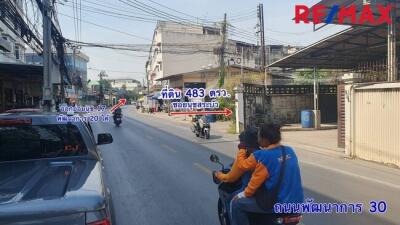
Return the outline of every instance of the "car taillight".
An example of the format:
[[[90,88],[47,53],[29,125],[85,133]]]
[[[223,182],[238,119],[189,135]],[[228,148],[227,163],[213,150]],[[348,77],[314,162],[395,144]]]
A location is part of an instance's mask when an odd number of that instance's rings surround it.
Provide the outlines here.
[[[106,219],[102,219],[102,220],[90,223],[86,224],[89,225],[111,225],[111,224],[108,218],[104,218]]]

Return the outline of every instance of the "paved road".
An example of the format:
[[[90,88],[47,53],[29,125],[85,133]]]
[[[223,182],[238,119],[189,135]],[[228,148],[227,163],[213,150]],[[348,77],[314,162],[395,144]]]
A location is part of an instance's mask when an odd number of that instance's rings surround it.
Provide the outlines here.
[[[219,168],[208,160],[209,154],[218,153],[224,162],[232,162],[233,149],[236,144],[235,140],[224,139],[217,135],[212,136],[211,140],[198,139],[190,132],[188,127],[133,113],[126,112],[122,126],[117,128],[110,124],[97,124],[94,132],[111,132],[114,138],[114,144],[102,147],[102,153],[104,160],[106,178],[113,196],[116,214],[117,225],[126,225],[217,225],[216,207],[217,195],[216,187],[211,180],[210,171]],[[307,225],[350,225],[354,224],[387,225],[400,224],[395,222],[400,210],[399,196],[400,192],[396,186],[390,186],[336,170],[328,170],[317,162],[328,162],[328,156],[318,155],[309,155],[299,151],[299,158],[304,159],[301,166],[306,195],[313,198],[319,202],[346,202],[361,201],[367,204],[369,200],[382,199],[389,201],[389,212],[385,215],[373,215],[365,213],[361,215],[305,215],[303,223]]]

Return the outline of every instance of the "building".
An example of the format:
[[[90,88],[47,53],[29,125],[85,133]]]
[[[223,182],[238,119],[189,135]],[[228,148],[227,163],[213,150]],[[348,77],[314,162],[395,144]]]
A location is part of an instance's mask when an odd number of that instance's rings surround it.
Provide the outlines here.
[[[159,21],[155,30],[151,47],[149,53],[149,57],[146,66],[147,76],[151,90],[156,90],[166,85],[178,88],[195,86],[199,87],[206,86],[209,88],[216,86],[218,78],[218,70],[220,62],[219,51],[222,41],[222,36],[219,28],[181,24],[172,22]],[[230,71],[239,74],[242,66],[245,71],[256,69],[256,57],[259,49],[256,45],[228,39],[226,44],[225,55],[225,62]]]
[[[277,61],[294,53],[303,48],[303,47],[298,46],[282,45],[267,45],[266,48],[266,59],[267,65],[272,64],[272,63]]]
[[[0,19],[0,112],[14,108],[35,107],[39,107],[41,92],[41,86],[43,70],[42,66],[32,65],[25,64],[25,56],[26,46],[24,42],[21,38],[22,35],[19,29],[12,30]],[[15,0],[8,3],[7,7],[12,7],[16,9],[16,12],[23,16],[23,5],[21,0]]]
[[[321,69],[338,71],[342,76],[342,83],[337,86],[338,126],[338,147],[344,148],[345,156],[359,158],[391,165],[400,166],[400,119],[399,115],[400,97],[400,83],[399,62],[396,60],[400,55],[396,49],[398,45],[397,41],[400,37],[400,33],[396,31],[398,27],[396,23],[388,24],[379,24],[367,26],[359,26],[348,21],[349,27],[339,32],[310,45],[290,56],[274,62],[269,66],[274,67],[301,69]],[[369,4],[369,1],[361,1],[357,2],[341,0],[323,0],[315,4],[328,6],[341,5],[344,9],[352,5],[356,5],[356,14],[361,15],[364,4]],[[335,16],[331,24],[338,24],[338,20]],[[315,98],[317,101],[325,103],[322,99]],[[397,19],[392,21],[400,20],[397,13]]]
[[[111,82],[111,87],[114,89],[124,89],[127,91],[132,91],[136,90],[141,86],[140,82],[134,79],[112,79]]]
[[[82,96],[86,91],[87,83],[88,67],[87,65],[89,61],[89,57],[83,52],[79,50],[67,49],[66,54],[66,64],[69,76],[72,78],[72,83],[80,93],[78,93],[78,96]]]
[[[89,58],[86,54],[79,50],[67,49],[65,56],[66,65],[68,73],[68,75],[71,79],[73,85],[67,85],[65,89],[65,94],[66,99],[71,99],[75,100],[78,99],[82,99],[85,94],[87,94],[87,82],[88,66]],[[25,59],[26,63],[36,65],[43,66],[43,60],[42,56],[40,56],[34,53],[26,53]]]

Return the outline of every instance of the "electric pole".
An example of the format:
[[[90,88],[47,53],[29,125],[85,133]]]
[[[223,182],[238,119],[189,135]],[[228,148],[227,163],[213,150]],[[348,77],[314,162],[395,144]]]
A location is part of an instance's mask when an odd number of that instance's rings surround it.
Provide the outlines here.
[[[105,72],[106,71],[101,71],[99,75],[98,75],[100,79],[100,104],[103,104],[104,94],[104,90],[103,83],[104,85],[103,78],[108,76],[107,75]]]
[[[261,53],[261,60],[262,68],[265,69],[266,67],[266,57],[265,40],[265,36],[264,21],[263,4],[259,4],[258,9],[258,16],[260,27],[260,35]]]
[[[52,4],[51,0],[44,0],[43,3],[44,8],[43,13],[43,71],[44,69],[43,78],[43,85],[42,100],[43,110],[46,112],[51,112],[53,104],[54,99],[53,98],[53,84],[51,74],[52,52],[51,51],[51,27],[52,23],[51,19],[52,11]]]
[[[222,31],[221,29],[222,35],[222,40],[220,50],[220,74],[219,87],[221,87],[224,85],[225,73],[225,50],[226,46],[227,20],[227,15],[225,12],[224,16],[224,20],[222,26]]]
[[[264,4],[259,4],[258,9],[258,16],[260,28],[259,33],[260,31],[260,35],[261,53],[261,61],[262,67],[261,72],[263,69],[264,73],[264,84],[266,87],[267,83],[267,76],[266,57],[265,38],[264,18],[263,5]]]
[[[387,38],[388,46],[388,57],[387,64],[388,70],[388,79],[386,79],[390,82],[394,82],[398,79],[397,75],[398,76],[397,72],[398,72],[396,48],[397,48],[396,35],[396,22],[397,24],[396,15],[396,9],[395,9],[390,12],[390,16],[392,21],[392,23],[388,25],[388,29],[387,33],[388,39]]]

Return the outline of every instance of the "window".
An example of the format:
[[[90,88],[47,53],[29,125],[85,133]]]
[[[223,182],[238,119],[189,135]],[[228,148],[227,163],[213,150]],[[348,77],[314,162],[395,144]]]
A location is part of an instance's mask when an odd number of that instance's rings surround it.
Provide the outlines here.
[[[15,48],[15,55],[16,59],[20,59],[20,47],[16,45]]]
[[[162,71],[162,62],[158,62],[159,66],[159,71]]]
[[[0,125],[0,162],[9,161],[50,158],[67,157],[86,155],[87,153],[87,149],[77,127],[70,124],[64,125],[6,125],[4,126]]]

